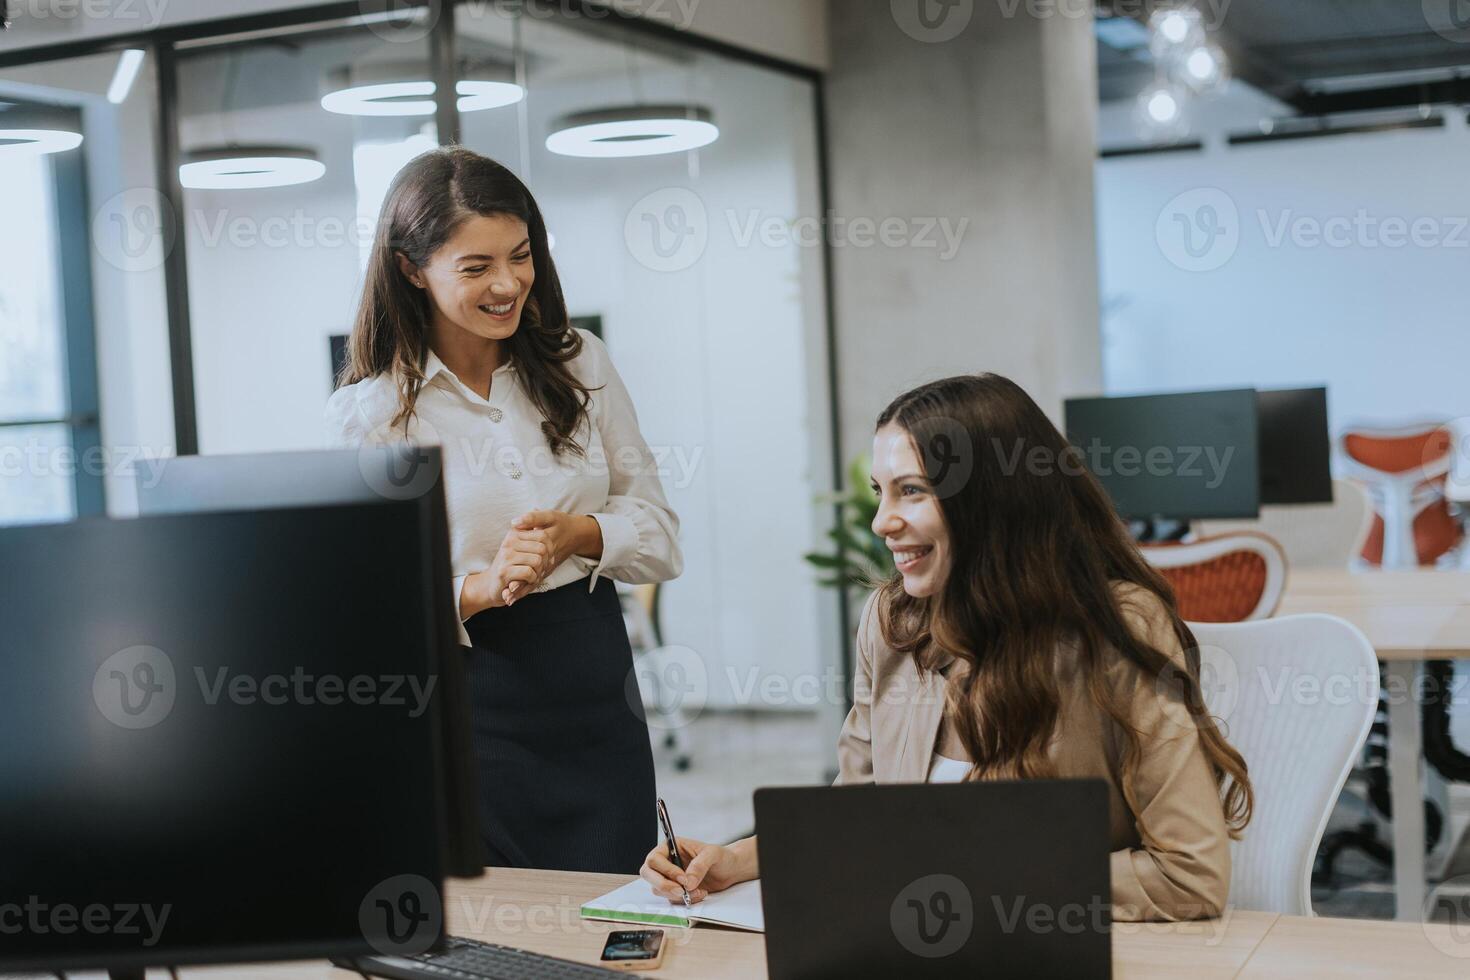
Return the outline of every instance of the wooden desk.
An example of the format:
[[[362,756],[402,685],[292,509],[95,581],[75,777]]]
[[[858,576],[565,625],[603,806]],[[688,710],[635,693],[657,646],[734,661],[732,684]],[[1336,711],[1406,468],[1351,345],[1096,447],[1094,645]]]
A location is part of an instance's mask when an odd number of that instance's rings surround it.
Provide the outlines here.
[[[1392,801],[1395,868],[1396,918],[1410,922],[1421,919],[1425,897],[1424,831],[1420,764],[1422,754],[1421,707],[1417,696],[1398,696],[1398,692],[1416,692],[1421,662],[1426,659],[1470,659],[1470,572],[1428,570],[1368,571],[1297,570],[1289,573],[1286,591],[1277,616],[1313,612],[1335,615],[1361,628],[1386,668],[1389,687],[1390,737],[1388,753]]]
[[[1470,973],[1470,935],[1456,936],[1448,926],[1298,917],[1238,911],[1218,920],[1184,923],[1116,923],[1113,928],[1113,968],[1117,980],[1151,980],[1187,976],[1194,980],[1240,977],[1463,977]],[[493,869],[479,880],[451,883],[445,899],[451,932],[574,960],[596,962],[603,935],[618,925],[580,920],[580,904],[629,880],[626,876]],[[664,969],[649,977],[757,980],[766,976],[762,935],[701,926],[690,930],[667,930],[671,944]],[[347,980],[356,975],[321,963],[293,963],[270,966],[191,968],[181,973],[188,980]],[[161,971],[149,977],[167,980]]]

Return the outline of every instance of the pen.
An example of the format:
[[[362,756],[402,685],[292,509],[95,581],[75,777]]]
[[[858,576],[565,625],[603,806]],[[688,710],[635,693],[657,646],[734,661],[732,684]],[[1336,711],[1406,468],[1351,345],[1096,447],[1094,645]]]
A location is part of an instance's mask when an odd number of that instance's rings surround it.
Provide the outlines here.
[[[685,867],[680,854],[666,805],[661,797],[656,802],[657,815],[663,832],[667,841],[670,860],[682,871]],[[688,891],[681,885],[684,903],[686,908],[693,908]]]

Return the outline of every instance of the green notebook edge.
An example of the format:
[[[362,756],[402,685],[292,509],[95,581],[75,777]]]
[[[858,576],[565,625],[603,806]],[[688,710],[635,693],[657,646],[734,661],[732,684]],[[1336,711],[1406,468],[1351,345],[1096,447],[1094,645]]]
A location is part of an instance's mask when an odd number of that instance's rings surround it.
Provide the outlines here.
[[[694,920],[670,915],[611,910],[598,908],[584,904],[580,909],[581,918],[586,918],[645,924],[665,925],[688,928],[693,925]]]

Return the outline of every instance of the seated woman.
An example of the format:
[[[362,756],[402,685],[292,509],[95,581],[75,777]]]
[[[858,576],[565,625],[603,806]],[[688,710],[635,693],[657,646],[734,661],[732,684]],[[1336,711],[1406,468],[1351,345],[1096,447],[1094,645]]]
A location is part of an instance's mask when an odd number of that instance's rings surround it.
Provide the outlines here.
[[[1033,400],[1007,378],[988,374],[935,381],[898,397],[878,418],[872,479],[881,504],[872,527],[894,553],[897,571],[866,603],[858,636],[854,703],[838,744],[839,784],[1044,778],[1100,778],[1109,785],[1113,917],[1118,921],[1212,917],[1225,908],[1230,878],[1229,842],[1249,821],[1254,798],[1244,762],[1209,718],[1200,693],[1198,652],[1192,636],[1175,611],[1170,587],[1140,556],[1101,486]],[[756,837],[721,846],[681,838],[683,872],[656,846],[640,872],[659,894],[682,904],[682,885],[694,900],[759,875]]]

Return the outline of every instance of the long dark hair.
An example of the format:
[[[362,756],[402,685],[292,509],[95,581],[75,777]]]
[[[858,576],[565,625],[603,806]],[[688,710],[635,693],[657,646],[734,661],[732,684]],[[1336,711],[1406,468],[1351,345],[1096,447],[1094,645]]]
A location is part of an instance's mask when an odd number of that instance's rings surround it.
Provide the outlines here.
[[[577,380],[566,364],[581,351],[581,338],[571,327],[540,210],[525,184],[503,165],[464,148],[452,147],[427,152],[409,162],[392,181],[379,219],[362,294],[348,346],[348,358],[337,384],[349,384],[384,373],[391,376],[400,397],[392,426],[407,425],[424,380],[423,370],[431,312],[428,294],[412,286],[403,275],[395,257],[400,253],[416,266],[423,266],[465,220],[476,215],[511,215],[527,225],[535,278],[517,330],[505,344],[530,398],[543,415],[542,429],[554,454],[583,454],[573,437],[587,416],[588,389]]]
[[[886,643],[928,669],[934,654],[949,653],[969,666],[963,683],[948,685],[946,699],[972,763],[971,778],[1040,778],[1052,775],[1046,752],[1060,715],[1057,651],[1074,650],[1092,696],[1125,732],[1124,771],[1138,763],[1141,748],[1126,700],[1108,680],[1107,671],[1119,655],[1142,671],[1145,682],[1176,692],[1192,717],[1222,793],[1222,807],[1233,835],[1249,822],[1254,799],[1244,760],[1221,734],[1201,698],[1197,642],[1176,612],[1171,586],[1139,554],[1109,498],[1076,451],[1019,385],[994,373],[937,380],[901,395],[878,416],[877,428],[894,423],[910,435],[950,535],[951,570],[939,593],[922,599],[908,596],[898,575],[881,585],[880,623]],[[1129,628],[1125,606],[1148,617],[1147,594],[1157,597],[1186,656],[1186,671],[1178,670],[1167,654]]]

